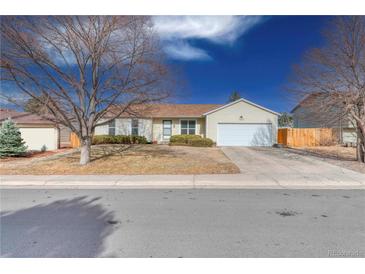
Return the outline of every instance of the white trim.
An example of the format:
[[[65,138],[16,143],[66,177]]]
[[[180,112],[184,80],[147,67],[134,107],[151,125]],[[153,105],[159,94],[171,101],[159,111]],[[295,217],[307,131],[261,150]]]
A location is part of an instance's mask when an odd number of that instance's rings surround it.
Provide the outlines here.
[[[276,112],[259,105],[245,99],[241,98],[241,99],[235,101],[222,106],[218,108],[212,110],[203,114],[204,115],[208,115],[212,113],[220,110],[235,104],[240,102],[244,102],[252,105],[266,111],[274,114],[278,116],[280,116],[280,114]]]
[[[197,135],[197,126],[198,122],[197,124],[197,119],[182,118],[183,119],[179,119],[179,123],[180,135],[182,134],[181,131],[181,121],[195,121],[195,134],[193,135]]]

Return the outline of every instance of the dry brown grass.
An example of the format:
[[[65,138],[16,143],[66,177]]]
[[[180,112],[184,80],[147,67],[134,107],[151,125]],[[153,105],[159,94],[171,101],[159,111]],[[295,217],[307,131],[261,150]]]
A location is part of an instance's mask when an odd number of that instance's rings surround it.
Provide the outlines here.
[[[78,165],[79,157],[79,153],[76,153],[62,157],[58,159],[46,160],[28,164],[23,163],[16,165],[13,163],[1,163],[0,174],[42,175],[93,174],[176,174],[210,174],[239,173],[239,169],[225,156],[219,148],[209,148],[183,147],[160,145],[101,145],[92,147],[92,159],[91,163],[85,166]]]
[[[8,157],[0,158],[0,162],[1,164],[7,162],[14,162],[29,161],[29,159],[31,159],[47,157],[58,154],[58,153],[62,153],[72,150],[69,148],[63,148],[55,150],[47,151],[41,152],[43,151],[31,151],[27,152],[25,156]]]
[[[318,157],[325,161],[338,166],[360,172],[365,174],[365,164],[356,161],[356,149],[352,147],[334,146],[320,146],[316,147],[306,147],[291,149],[289,150],[299,152],[302,154]]]
[[[356,149],[352,147],[334,146],[319,146],[317,147],[307,147],[297,148],[303,150],[304,150],[310,153],[315,154],[322,157],[331,158],[340,160],[355,161],[356,159]]]

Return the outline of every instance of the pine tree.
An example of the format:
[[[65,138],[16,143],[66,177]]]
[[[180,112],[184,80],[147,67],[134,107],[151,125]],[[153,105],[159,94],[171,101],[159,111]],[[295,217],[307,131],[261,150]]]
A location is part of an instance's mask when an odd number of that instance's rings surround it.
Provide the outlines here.
[[[279,127],[293,127],[293,117],[289,114],[285,112],[283,112],[279,117],[278,121]]]
[[[233,102],[242,98],[239,93],[240,92],[234,91],[233,91],[229,97],[228,103],[229,102]]]
[[[27,149],[27,147],[25,143],[21,137],[21,134],[18,128],[16,127],[14,122],[9,118],[3,122],[1,127],[0,130],[0,157],[13,156],[17,156],[24,155]]]
[[[42,95],[37,98],[39,99],[34,98],[30,98],[25,104],[24,107],[24,111],[28,112],[42,115],[43,114],[47,114],[48,110],[46,106],[48,105],[49,106],[50,105],[49,100],[46,95]]]

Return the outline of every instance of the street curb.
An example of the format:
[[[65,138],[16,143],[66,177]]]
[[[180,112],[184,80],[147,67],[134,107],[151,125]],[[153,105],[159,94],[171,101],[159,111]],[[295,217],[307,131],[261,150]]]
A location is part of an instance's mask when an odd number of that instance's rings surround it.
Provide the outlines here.
[[[51,185],[25,185],[23,186],[5,185],[0,186],[0,190],[11,189],[142,189],[148,189],[152,190],[156,189],[197,189],[195,190],[220,189],[222,190],[227,189],[244,189],[248,190],[252,189],[273,190],[365,190],[365,187],[361,186],[295,186],[291,187],[269,186],[232,186],[227,185],[223,186],[219,186],[215,185],[211,186],[177,186],[165,185],[143,186],[132,186],[104,185],[106,186],[88,185],[79,186],[71,185],[57,185],[59,186]]]
[[[293,182],[286,180],[268,180],[267,178],[255,179],[251,176],[243,174],[220,174],[218,175],[101,175],[61,175],[43,176],[21,175],[12,175],[8,176],[4,175],[0,177],[0,189],[28,189],[32,188],[37,189],[43,188],[66,189],[104,189],[108,188],[113,189],[176,189],[365,189],[365,184],[357,182],[350,182],[346,181],[340,182],[318,183],[317,185],[314,181]]]

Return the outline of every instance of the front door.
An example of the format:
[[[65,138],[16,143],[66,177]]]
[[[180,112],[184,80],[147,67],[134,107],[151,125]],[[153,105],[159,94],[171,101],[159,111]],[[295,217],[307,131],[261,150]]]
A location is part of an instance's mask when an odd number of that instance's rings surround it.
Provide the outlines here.
[[[169,140],[172,134],[172,120],[163,120],[163,140]]]

